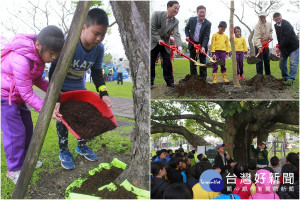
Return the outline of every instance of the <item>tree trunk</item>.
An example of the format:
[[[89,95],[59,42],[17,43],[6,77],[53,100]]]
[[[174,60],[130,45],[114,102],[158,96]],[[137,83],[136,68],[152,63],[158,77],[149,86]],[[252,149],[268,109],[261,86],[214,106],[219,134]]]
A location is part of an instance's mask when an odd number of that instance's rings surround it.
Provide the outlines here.
[[[129,61],[129,65],[133,82],[133,97],[134,105],[135,127],[131,135],[131,160],[125,171],[117,178],[116,182],[119,183],[127,179],[134,185],[141,188],[149,190],[149,158],[150,154],[149,143],[149,126],[150,122],[149,111],[149,101],[150,97],[149,92],[150,85],[149,78],[149,18],[149,2],[145,1],[111,1],[111,6],[119,28],[119,30],[126,56]]]
[[[254,30],[253,30],[249,32],[251,33],[250,34],[248,38],[248,42],[250,51],[250,56],[255,56],[254,44],[253,43]]]
[[[230,15],[230,39],[232,54],[232,64],[233,78],[233,82],[234,86],[238,87],[242,87],[241,86],[238,80],[237,73],[237,68],[236,53],[234,39],[234,31],[233,33],[234,25],[233,21],[234,15],[234,2],[235,1],[231,0]]]

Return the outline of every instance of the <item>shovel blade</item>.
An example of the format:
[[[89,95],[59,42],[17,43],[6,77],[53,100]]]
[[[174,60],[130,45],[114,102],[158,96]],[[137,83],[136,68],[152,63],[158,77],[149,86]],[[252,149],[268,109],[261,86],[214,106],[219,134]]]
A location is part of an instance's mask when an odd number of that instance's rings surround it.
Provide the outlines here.
[[[255,56],[251,56],[247,58],[247,63],[250,64],[255,64],[261,61],[260,59]]]

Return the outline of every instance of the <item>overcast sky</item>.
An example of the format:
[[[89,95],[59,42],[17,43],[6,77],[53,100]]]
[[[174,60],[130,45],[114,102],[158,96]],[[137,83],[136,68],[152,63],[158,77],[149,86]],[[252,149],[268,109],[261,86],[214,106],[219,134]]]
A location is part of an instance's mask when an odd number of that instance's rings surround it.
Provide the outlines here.
[[[32,19],[29,16],[25,8],[30,7],[26,0],[5,0],[1,1],[0,12],[0,16],[1,22],[0,26],[1,30],[1,35],[11,40],[14,36],[13,32],[9,31],[2,25],[2,21],[8,26],[14,26],[18,31],[18,33],[24,33],[31,34],[35,33],[25,24],[28,23],[33,23]],[[107,50],[106,52],[110,53],[117,59],[121,57],[126,58],[125,54],[118,29],[118,25],[116,24],[110,28],[110,34],[106,34],[106,36],[103,42]],[[56,17],[55,13],[49,9],[51,13],[50,14],[50,25],[54,25],[59,26],[60,19]],[[40,19],[37,19],[37,22],[42,24],[41,27],[46,26],[45,20],[46,20],[44,15],[40,14]],[[110,4],[108,0],[103,1],[104,4],[103,9],[107,9],[111,10]],[[37,2],[40,2],[40,5],[44,5],[45,0],[32,0],[37,6]],[[111,14],[109,18],[110,23],[114,22],[115,20],[111,11]],[[17,15],[25,21],[23,22],[12,15],[17,12]],[[58,6],[55,6],[56,1],[51,1],[52,6],[59,8]],[[70,0],[65,0],[69,3],[68,5],[70,8]],[[68,24],[68,28],[72,19],[71,17]],[[48,9],[50,6],[48,4]],[[56,11],[59,12],[59,10]]]
[[[195,0],[191,1],[187,0],[178,0],[180,7],[179,12],[176,17],[179,21],[179,27],[181,35],[182,41],[185,41],[185,37],[184,30],[186,23],[184,22],[193,16],[196,16],[196,10],[197,6],[202,5],[206,6],[207,13],[206,17],[212,24],[209,45],[211,41],[212,35],[218,31],[218,25],[220,21],[226,21],[229,28],[229,23],[230,13],[229,9],[223,4],[221,0]],[[296,10],[296,8],[290,5],[287,0],[283,0],[284,5],[278,10],[282,15],[284,19],[288,20],[294,27],[297,22],[299,27],[300,24],[300,10],[298,10],[298,13],[287,11],[290,10]],[[258,17],[252,8],[249,8],[245,3],[245,16],[244,18],[247,25],[252,29],[253,29],[258,21]],[[167,4],[168,0],[153,0],[150,8],[151,14],[155,11],[167,11]],[[247,39],[249,35],[247,28],[240,23],[235,17],[234,19],[234,26],[240,26],[242,30],[242,35]],[[240,0],[235,0],[235,12],[240,16],[242,12],[242,9]],[[275,46],[277,42],[275,30],[273,30],[273,38],[274,40],[273,45]],[[271,21],[271,16],[267,16],[267,21],[272,23],[272,27],[275,21]],[[227,28],[225,33],[229,36],[229,29]],[[229,3],[231,2],[228,0],[223,0]],[[273,13],[270,14],[273,15]]]

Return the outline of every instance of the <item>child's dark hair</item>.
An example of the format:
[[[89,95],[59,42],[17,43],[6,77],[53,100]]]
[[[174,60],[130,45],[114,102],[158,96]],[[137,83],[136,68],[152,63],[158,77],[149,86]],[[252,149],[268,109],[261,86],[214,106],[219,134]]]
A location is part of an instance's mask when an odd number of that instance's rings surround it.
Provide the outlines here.
[[[233,171],[233,172],[236,176],[236,177],[241,179],[243,174],[248,173],[248,168],[246,164],[242,163],[237,163],[234,168]]]
[[[172,184],[167,187],[163,195],[163,199],[193,199],[193,193],[192,188],[187,185],[188,184],[182,183],[177,182]]]
[[[159,162],[152,162],[151,165],[151,173],[154,177],[158,175],[159,171],[163,169],[164,166],[163,163]]]
[[[36,40],[38,41],[41,46],[42,47],[41,52],[48,50],[56,52],[60,52],[62,49],[65,41],[63,32],[58,27],[51,25],[49,25],[41,30],[37,36]]]
[[[202,5],[198,6],[196,10],[198,14],[198,10],[201,9],[205,9],[206,12],[206,7]]]
[[[200,177],[203,172],[209,169],[212,169],[213,168],[210,162],[198,162],[200,163],[196,163],[192,168],[191,171],[191,175],[198,180],[199,180]]]
[[[295,154],[297,153],[291,152],[286,156],[286,161],[289,162],[296,167],[297,167],[298,171],[299,169],[299,155]]]
[[[252,159],[250,159],[248,163],[248,169],[253,170],[257,169],[257,164],[256,160]]]
[[[279,158],[277,156],[273,156],[270,160],[270,162],[273,167],[278,165],[279,161]]]
[[[220,22],[218,27],[227,28],[227,23],[224,21],[222,21]]]
[[[241,32],[241,28],[239,26],[235,26],[234,29],[234,33],[236,33],[236,30],[240,30],[240,34]]]
[[[169,163],[169,167],[175,169],[176,169],[179,164],[180,160],[178,157],[174,157],[173,159],[172,157]]]
[[[170,1],[167,3],[167,7],[171,7],[175,4],[178,4],[179,6],[179,2],[177,1]]]
[[[88,28],[90,25],[100,25],[109,26],[109,24],[108,17],[105,11],[99,8],[94,8],[90,10],[89,10],[85,23],[85,24]]]

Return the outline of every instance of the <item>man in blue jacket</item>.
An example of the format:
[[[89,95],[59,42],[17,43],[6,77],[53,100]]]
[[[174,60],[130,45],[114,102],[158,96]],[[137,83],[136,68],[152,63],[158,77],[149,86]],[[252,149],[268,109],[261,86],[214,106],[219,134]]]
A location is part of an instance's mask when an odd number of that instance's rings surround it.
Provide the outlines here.
[[[210,34],[211,28],[211,23],[205,18],[206,14],[206,8],[202,5],[201,5],[197,7],[197,17],[191,17],[188,22],[185,28],[185,33],[186,37],[193,41],[196,44],[201,44],[202,50],[203,51],[207,53]],[[190,57],[193,59],[197,60],[198,56],[194,47],[191,43],[188,43],[188,48],[190,52]],[[199,72],[200,70],[200,77],[204,80],[206,80],[207,76],[207,68],[203,67],[200,67]],[[193,75],[197,75],[197,69],[193,62],[191,60],[190,63],[190,74]],[[199,56],[200,62],[201,63],[205,64],[206,62],[206,57],[202,54],[200,52]]]
[[[273,16],[273,20],[277,23],[274,25],[276,32],[280,53],[282,58],[279,63],[282,75],[283,80],[286,85],[292,85],[295,80],[295,78],[297,74],[299,59],[299,39],[298,39],[292,26],[288,21],[284,20],[279,12],[275,12]],[[290,58],[290,71],[288,74],[287,65],[287,60],[289,56]]]

